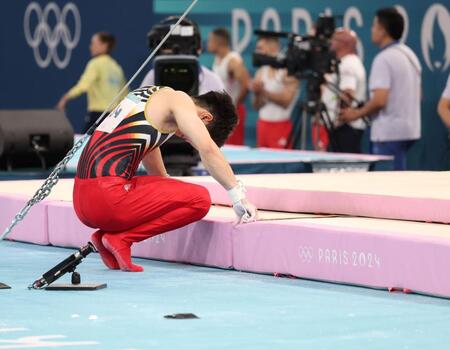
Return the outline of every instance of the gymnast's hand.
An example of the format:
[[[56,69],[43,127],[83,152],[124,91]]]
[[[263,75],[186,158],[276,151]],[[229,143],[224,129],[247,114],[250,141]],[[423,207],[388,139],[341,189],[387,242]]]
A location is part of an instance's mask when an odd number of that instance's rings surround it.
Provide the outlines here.
[[[235,211],[237,218],[237,223],[248,223],[256,221],[258,217],[258,213],[256,207],[252,204],[246,199],[243,199],[233,204],[233,210]]]
[[[228,190],[228,194],[232,203],[233,207],[237,217],[237,223],[247,223],[257,221],[258,215],[256,207],[248,201],[245,194],[246,190],[242,182],[243,181],[238,180],[236,186]]]

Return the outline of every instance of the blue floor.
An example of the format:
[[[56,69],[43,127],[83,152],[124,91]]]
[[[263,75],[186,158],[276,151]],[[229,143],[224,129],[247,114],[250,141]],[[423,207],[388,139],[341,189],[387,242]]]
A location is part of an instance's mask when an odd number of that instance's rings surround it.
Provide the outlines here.
[[[90,254],[78,268],[85,282],[108,282],[108,288],[100,291],[82,292],[30,291],[25,287],[49,268],[68,256],[73,250],[0,241],[0,281],[12,286],[12,290],[0,290],[0,349],[56,348],[95,349],[336,349],[356,350],[371,349],[446,349],[450,340],[450,300],[413,295],[394,294],[381,291],[301,280],[287,279],[216,269],[135,259],[145,267],[145,273],[135,274],[106,270],[96,254]],[[193,312],[201,318],[197,320],[167,320],[165,314]]]

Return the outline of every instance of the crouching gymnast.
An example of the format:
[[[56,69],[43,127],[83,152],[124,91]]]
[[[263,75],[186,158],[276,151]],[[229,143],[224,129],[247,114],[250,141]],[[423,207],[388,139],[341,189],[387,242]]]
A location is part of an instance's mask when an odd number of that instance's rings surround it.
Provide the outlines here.
[[[224,92],[210,92],[193,98],[183,92],[164,87],[151,86],[141,88],[129,93],[96,129],[83,151],[78,165],[73,194],[75,210],[79,218],[85,225],[98,230],[92,234],[92,241],[106,266],[111,269],[135,272],[143,271],[142,267],[131,263],[131,244],[197,221],[204,217],[209,210],[211,203],[208,191],[203,187],[167,177],[159,148],[162,144],[175,134],[185,139],[197,150],[206,169],[228,192],[239,222],[255,221],[258,210],[246,199],[244,187],[236,179],[229,165],[219,149],[236,126],[237,118],[231,98]],[[150,176],[134,176],[141,160]]]

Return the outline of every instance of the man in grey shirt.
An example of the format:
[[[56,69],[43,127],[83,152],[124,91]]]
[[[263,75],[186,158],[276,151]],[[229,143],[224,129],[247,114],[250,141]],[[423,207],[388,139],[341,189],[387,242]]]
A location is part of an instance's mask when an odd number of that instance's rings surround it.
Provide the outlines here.
[[[367,116],[372,117],[371,137],[373,154],[394,155],[394,170],[406,170],[406,155],[408,150],[416,140],[421,137],[421,116],[420,111],[421,89],[421,66],[417,57],[411,49],[398,41],[402,35],[404,27],[404,19],[395,8],[385,8],[377,11],[372,28],[372,42],[381,48],[381,52],[374,59],[371,70],[369,81],[369,87],[371,94],[370,100],[361,108],[353,109],[346,109],[341,112],[340,118],[344,121],[348,122]]]

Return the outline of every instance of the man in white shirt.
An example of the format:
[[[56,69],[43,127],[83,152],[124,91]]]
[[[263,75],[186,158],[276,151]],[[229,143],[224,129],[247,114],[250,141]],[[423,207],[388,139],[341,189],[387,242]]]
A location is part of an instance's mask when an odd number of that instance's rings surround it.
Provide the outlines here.
[[[227,141],[227,144],[244,145],[244,133],[246,113],[244,102],[248,92],[249,80],[249,74],[245,66],[242,58],[238,52],[232,51],[231,46],[231,41],[229,32],[224,28],[217,28],[209,34],[207,46],[209,52],[215,55],[213,66],[213,71],[219,75],[225,86],[225,89],[232,98],[237,110],[239,120],[237,126]]]
[[[263,66],[257,70],[253,81],[250,88],[254,91],[253,106],[259,112],[259,116],[257,124],[257,147],[280,148],[287,148],[291,146],[287,144],[292,129],[291,114],[294,107],[298,91],[299,84],[297,79],[287,75],[287,69],[278,69],[267,66]],[[278,38],[274,37],[260,37],[256,46],[256,52],[270,56],[276,56],[280,50],[280,44]]]
[[[355,109],[346,109],[341,112],[341,120],[348,122],[367,116],[372,117],[371,137],[373,154],[394,155],[394,170],[406,170],[406,154],[409,149],[421,136],[421,114],[420,110],[421,90],[421,66],[417,57],[411,49],[398,41],[402,35],[404,27],[404,19],[395,8],[385,8],[377,11],[372,28],[372,42],[380,47],[381,51],[375,58],[372,65],[369,81],[369,88],[371,92],[371,98],[363,107]]]
[[[326,107],[332,123],[335,127],[332,134],[336,147],[338,148],[333,151],[351,153],[361,153],[361,139],[366,125],[363,119],[359,119],[347,123],[343,123],[338,120],[338,117],[341,106],[355,106],[353,99],[363,103],[366,99],[366,72],[362,62],[356,53],[357,36],[355,32],[347,29],[340,28],[336,30],[331,39],[331,48],[335,53],[340,62],[338,66],[339,74],[331,74],[326,78],[329,84],[324,86],[322,100]],[[336,90],[336,87],[341,90],[341,94]]]
[[[442,120],[449,130],[450,130],[450,75],[449,75],[445,89],[442,95],[438,105],[438,113],[440,116]]]

